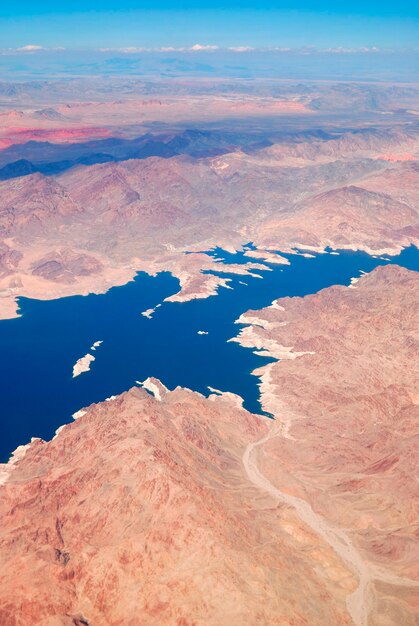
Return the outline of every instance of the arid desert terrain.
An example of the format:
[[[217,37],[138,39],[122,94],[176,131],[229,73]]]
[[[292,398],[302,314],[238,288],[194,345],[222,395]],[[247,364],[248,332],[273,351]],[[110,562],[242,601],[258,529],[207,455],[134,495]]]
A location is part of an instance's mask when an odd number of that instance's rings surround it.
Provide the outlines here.
[[[293,264],[292,256],[363,251],[382,264],[344,284],[336,284],[302,297],[279,297],[266,307],[242,312],[231,341],[270,360],[253,371],[259,385],[261,409],[257,415],[243,408],[243,399],[227,390],[203,394],[180,385],[172,389],[152,376],[120,394],[83,408],[48,441],[26,441],[0,469],[0,626],[257,626],[417,626],[419,612],[417,451],[419,406],[419,280],[417,271],[386,262],[406,248],[417,251],[419,240],[419,86],[412,84],[260,80],[257,85],[241,79],[153,80],[116,79],[112,90],[107,81],[74,80],[0,84],[0,324],[19,322],[19,297],[44,301],[103,292],[132,280],[140,270],[154,276],[167,271],[180,282],[178,291],[165,299],[175,308],[189,301],[218,298],[233,275],[245,281],[248,276]],[[91,359],[73,384],[89,382]],[[223,264],[208,251],[222,248],[229,256]],[[206,369],[204,354],[196,369]]]

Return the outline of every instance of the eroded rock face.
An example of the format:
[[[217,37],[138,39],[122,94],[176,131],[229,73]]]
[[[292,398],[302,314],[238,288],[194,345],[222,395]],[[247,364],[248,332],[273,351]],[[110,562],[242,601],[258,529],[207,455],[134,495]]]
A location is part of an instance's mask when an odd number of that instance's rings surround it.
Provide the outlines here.
[[[30,237],[45,234],[45,229],[54,228],[64,223],[66,219],[73,219],[81,209],[70,199],[65,189],[53,180],[39,174],[34,174],[28,177],[22,177],[0,183],[0,191],[2,199],[0,210],[0,237],[12,237],[22,233]]]
[[[51,442],[32,441],[3,471],[0,492],[0,624],[7,626],[42,624],[222,625],[241,624],[386,626],[396,624],[415,626],[418,594],[415,525],[418,506],[414,477],[417,443],[418,374],[412,366],[418,360],[418,274],[392,265],[376,269],[348,287],[337,286],[304,298],[285,298],[274,302],[271,307],[244,315],[240,321],[247,324],[238,339],[247,346],[258,345],[282,360],[260,369],[263,406],[277,416],[275,422],[247,413],[233,394],[205,397],[182,388],[170,392],[154,378],[118,397],[78,412],[76,422],[63,427]]]
[[[208,257],[184,257],[184,251],[205,250],[215,246],[236,250],[250,241],[262,249],[288,250],[294,246],[357,248],[376,253],[397,253],[405,246],[419,243],[417,137],[408,125],[379,132],[369,127],[362,134],[343,132],[341,139],[308,139],[295,143],[276,139],[246,152],[233,144],[229,148],[221,132],[210,140],[222,148],[221,153],[193,152],[165,158],[157,156],[112,162],[96,162],[71,168],[53,176],[35,173],[0,182],[0,237],[13,251],[15,264],[0,280],[0,290],[6,292],[0,303],[0,317],[8,315],[17,295],[45,298],[96,291],[127,281],[139,270],[154,272],[169,270],[181,280],[181,299],[213,294],[215,278],[201,272],[208,268]],[[54,258],[61,247],[77,251],[80,259],[72,262]],[[10,273],[23,284],[19,289],[10,290]],[[205,144],[205,132],[193,140]]]
[[[167,391],[155,381],[160,401],[138,387],[113,400],[93,406],[48,443],[33,442],[22,459],[13,466],[8,482],[0,488],[0,514],[3,522],[0,537],[0,623],[6,626],[45,624],[94,624],[171,625],[294,624],[350,624],[344,599],[357,583],[332,550],[298,520],[293,511],[254,486],[247,475],[241,458],[248,443],[267,434],[271,422],[242,411],[230,397],[206,398],[186,390]]]
[[[4,243],[0,242],[0,275],[6,275],[11,273],[17,266],[22,257],[21,253],[17,251],[12,249]]]
[[[389,194],[373,192],[359,186],[347,186],[315,195],[295,206],[293,211],[285,216],[275,217],[260,228],[262,234],[269,233],[277,228],[282,228],[287,232],[293,241],[300,240],[302,244],[312,240],[316,246],[329,241],[334,247],[347,247],[356,242],[356,246],[368,248],[374,240],[384,246],[386,241],[407,238],[415,233],[419,233],[418,214],[415,208]],[[273,231],[270,237],[276,237]]]
[[[418,497],[415,475],[418,440],[419,395],[419,374],[416,366],[419,354],[419,274],[394,266],[381,267],[362,277],[349,288],[336,286],[304,298],[286,298],[276,301],[273,306],[244,316],[250,324],[257,314],[256,321],[241,332],[240,341],[247,346],[256,345],[279,355],[282,349],[282,360],[259,370],[264,407],[277,417],[277,434],[259,448],[259,468],[278,489],[309,502],[314,511],[340,528],[345,528],[363,559],[371,579],[372,594],[369,603],[369,624],[384,626],[391,624],[415,625],[418,595],[419,555],[416,538],[416,522],[418,515]]]
[[[93,256],[82,253],[78,253],[68,249],[61,249],[35,261],[33,267],[32,274],[51,281],[65,282],[70,283],[75,281],[78,276],[87,276],[100,272],[103,268],[102,264]]]

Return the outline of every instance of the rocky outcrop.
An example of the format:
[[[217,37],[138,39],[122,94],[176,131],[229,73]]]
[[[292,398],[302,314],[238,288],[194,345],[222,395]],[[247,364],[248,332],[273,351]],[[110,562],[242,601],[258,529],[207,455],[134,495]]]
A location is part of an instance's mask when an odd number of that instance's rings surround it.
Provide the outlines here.
[[[310,504],[314,511],[338,528],[344,528],[369,567],[366,572],[370,593],[365,624],[380,626],[390,624],[414,624],[419,575],[416,530],[418,495],[415,479],[416,450],[418,445],[417,422],[419,416],[417,363],[419,355],[419,274],[394,266],[385,266],[361,277],[349,287],[336,286],[304,298],[284,298],[265,309],[242,316],[242,323],[248,323],[237,338],[243,345],[261,347],[281,360],[256,371],[261,378],[262,405],[276,417],[276,435],[258,449],[259,469],[275,487]]]
[[[19,123],[43,136],[61,143],[34,140],[2,150],[0,178],[11,178],[0,182],[0,239],[14,252],[15,270],[4,272],[0,280],[0,317],[15,309],[15,296],[49,297],[103,290],[103,285],[126,283],[137,271],[172,271],[181,282],[180,300],[216,292],[220,279],[201,272],[211,268],[207,257],[184,258],[184,251],[205,250],[215,246],[237,249],[252,240],[257,247],[287,250],[296,246],[360,248],[375,253],[400,251],[402,247],[419,243],[418,148],[416,125],[395,114],[388,123],[380,115],[375,124],[364,121],[350,130],[336,118],[334,132],[313,129],[313,119],[301,119],[297,129],[288,133],[250,121],[256,109],[266,119],[282,110],[283,101],[254,95],[232,99],[225,97],[162,99],[87,102],[47,107],[41,117],[17,110],[1,114],[7,133]],[[208,129],[203,116],[202,102],[210,100],[222,115],[232,112],[248,120],[249,129],[232,126]],[[141,111],[148,116],[173,115],[173,129],[138,130],[138,117]],[[289,115],[299,116],[308,102],[299,85],[298,96],[286,100]],[[69,248],[81,255],[76,262],[54,258],[57,249]],[[184,120],[194,120],[201,115],[202,128],[184,128]],[[54,112],[74,120],[67,133]],[[327,89],[330,98],[348,96],[348,89]],[[119,127],[110,138],[105,122]],[[97,139],[100,119],[106,138]],[[182,110],[182,129],[176,127],[175,120]],[[17,125],[18,136],[25,131]]]
[[[91,255],[80,253],[67,249],[62,249],[51,253],[45,257],[36,260],[33,266],[32,274],[51,281],[66,282],[70,283],[75,281],[80,276],[88,276],[100,272],[103,268],[102,263]]]
[[[387,193],[372,191],[360,186],[352,185],[331,190],[312,196],[297,204],[285,214],[268,220],[261,226],[260,237],[268,243],[275,243],[278,230],[282,231],[282,239],[292,241],[303,246],[308,243],[312,245],[323,247],[327,245],[337,248],[355,247],[369,249],[391,247],[398,242],[408,246],[410,241],[414,242],[419,235],[419,216],[415,203],[404,202]]]
[[[50,443],[34,442],[24,451],[24,456],[11,467],[8,480],[0,489],[0,514],[3,522],[0,534],[0,623],[6,626],[29,626],[52,624],[130,624],[156,626],[275,624],[351,625],[345,606],[345,596],[357,585],[352,575],[331,549],[299,521],[290,507],[280,505],[250,482],[241,459],[248,443],[266,435],[270,422],[241,410],[234,396],[213,396],[209,399],[181,388],[169,393],[157,380],[144,384],[156,397],[139,388],[79,413],[75,422],[64,427]]]
[[[169,392],[158,380],[150,379],[125,394],[79,411],[74,422],[61,428],[49,443],[36,440],[19,450],[2,472],[0,492],[0,623],[9,626],[60,624],[231,625],[354,624],[358,626],[415,625],[418,578],[415,533],[417,494],[414,478],[417,442],[417,372],[412,366],[418,358],[418,274],[395,266],[384,266],[352,282],[351,287],[333,287],[306,298],[283,298],[265,309],[242,316],[241,344],[260,347],[281,360],[259,369],[263,407],[275,415],[275,421],[249,414],[235,395],[215,391],[209,398],[182,388]]]

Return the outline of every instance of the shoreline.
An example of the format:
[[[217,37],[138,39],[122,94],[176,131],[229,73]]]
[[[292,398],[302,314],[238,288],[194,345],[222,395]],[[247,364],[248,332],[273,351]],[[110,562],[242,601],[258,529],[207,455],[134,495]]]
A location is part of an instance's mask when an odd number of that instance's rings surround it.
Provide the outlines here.
[[[217,274],[231,274],[246,276],[257,276],[250,270],[271,271],[270,267],[257,261],[278,265],[289,265],[290,261],[281,257],[281,253],[310,257],[314,254],[330,254],[335,255],[344,252],[363,252],[375,258],[386,256],[394,257],[410,247],[419,248],[419,240],[397,243],[392,247],[375,249],[363,243],[342,245],[334,248],[331,242],[325,241],[319,246],[297,243],[285,245],[256,245],[254,250],[244,250],[245,243],[236,248],[227,244],[211,242],[209,250],[219,247],[231,253],[243,251],[250,261],[246,264],[220,263],[202,252],[202,246],[196,245],[201,250],[193,251],[191,246],[180,251],[180,256],[156,263],[156,260],[134,259],[120,266],[105,267],[105,272],[95,276],[79,277],[75,283],[56,283],[26,274],[15,274],[4,278],[0,283],[0,321],[21,317],[19,310],[18,298],[46,301],[75,296],[84,296],[105,294],[114,287],[122,287],[133,281],[141,271],[153,277],[162,272],[168,272],[179,281],[179,291],[164,299],[165,302],[185,302],[195,299],[203,299],[216,295],[221,287],[228,288],[230,279]],[[198,264],[187,263],[188,253],[200,256]],[[27,285],[10,286],[10,282],[21,283],[23,278]],[[216,274],[203,274],[208,270]],[[331,248],[331,252],[327,252],[326,248]],[[252,263],[252,251],[255,255]],[[4,284],[7,279],[9,286]]]
[[[234,323],[244,325],[235,336],[226,341],[238,343],[242,347],[250,350],[256,355],[275,359],[274,362],[255,368],[252,372],[259,380],[258,386],[260,391],[259,396],[260,405],[263,412],[277,418],[282,412],[282,407],[280,399],[275,393],[271,378],[271,370],[278,361],[299,358],[316,354],[312,351],[294,352],[292,347],[280,345],[275,340],[265,340],[258,335],[256,331],[257,327],[268,330],[286,323],[273,324],[268,321],[244,312]],[[38,437],[33,437],[29,443],[20,445],[11,453],[7,462],[0,464],[0,481],[6,467],[20,459],[19,450],[43,440]],[[72,376],[74,377],[90,370],[91,363],[96,359],[89,352],[77,361],[74,367],[89,356],[88,363],[81,363],[82,369]],[[282,425],[284,437],[292,439],[289,433],[292,418]],[[270,305],[265,307],[285,311],[283,307],[278,304],[278,299],[274,299]],[[216,394],[220,394],[228,396],[234,395],[243,403],[244,399],[229,392],[221,392],[214,390]],[[94,351],[104,342],[100,340],[94,342],[89,350]],[[73,415],[73,419],[84,413],[86,408],[82,407]],[[349,289],[354,287],[353,283],[346,286],[342,285],[333,286],[342,289]],[[360,276],[355,280],[358,281],[369,275],[362,271]],[[67,422],[58,427],[56,433],[67,424]],[[185,388],[192,393],[197,393],[193,389]],[[196,299],[190,296],[186,301]],[[198,334],[205,334],[205,331],[198,332]],[[262,417],[264,413],[256,414]],[[165,386],[159,381],[159,385]],[[14,459],[17,453],[16,461]],[[326,287],[321,290],[331,287]]]

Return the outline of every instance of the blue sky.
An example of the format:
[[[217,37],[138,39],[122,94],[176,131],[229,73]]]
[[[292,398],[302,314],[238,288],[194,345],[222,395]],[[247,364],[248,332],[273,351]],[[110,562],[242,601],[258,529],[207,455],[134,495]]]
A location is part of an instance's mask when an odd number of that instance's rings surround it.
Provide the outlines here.
[[[267,0],[172,0],[60,0],[17,0],[0,2],[0,48],[11,48],[34,44],[47,47],[62,46],[67,48],[191,46],[196,43],[223,46],[248,46],[261,47],[282,46],[295,48],[303,46],[332,47],[360,47],[411,48],[419,45],[419,3],[408,0],[393,2],[373,0],[332,1],[322,0],[289,1]]]
[[[0,6],[0,16],[15,16],[23,15],[31,17],[35,15],[52,13],[68,14],[72,12],[99,11],[118,11],[152,9],[159,11],[170,10],[180,11],[193,9],[212,10],[233,10],[252,9],[276,11],[288,10],[319,12],[328,12],[336,14],[354,14],[380,16],[384,15],[418,17],[419,13],[418,3],[413,0],[399,0],[398,2],[385,0],[299,0],[183,0],[60,0],[18,0],[14,2],[2,2]]]

